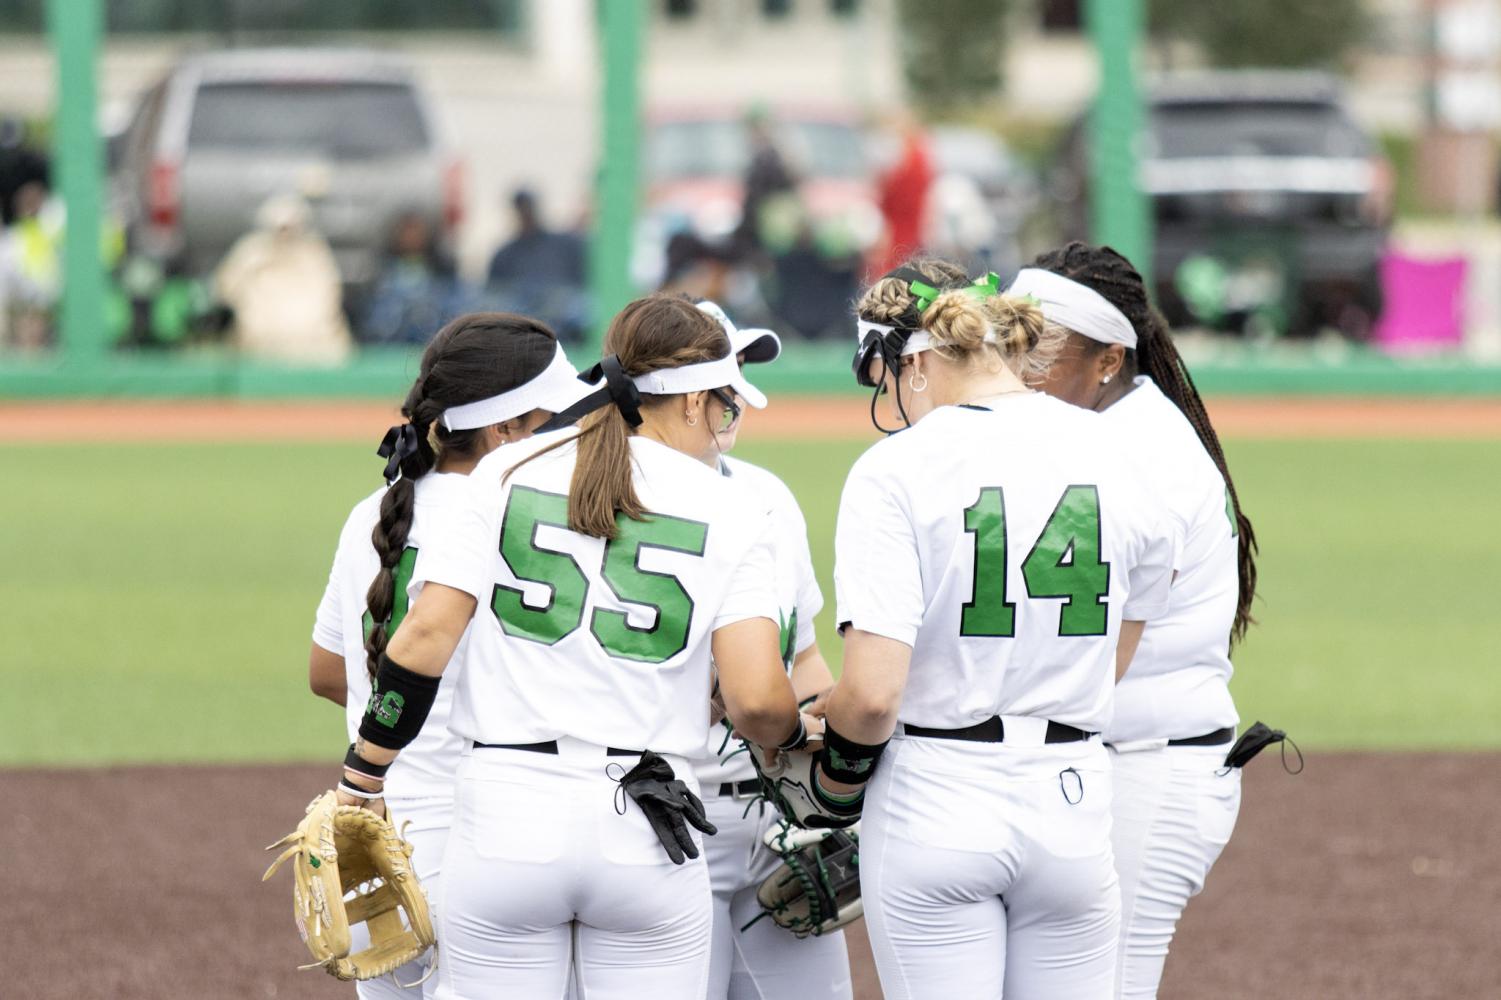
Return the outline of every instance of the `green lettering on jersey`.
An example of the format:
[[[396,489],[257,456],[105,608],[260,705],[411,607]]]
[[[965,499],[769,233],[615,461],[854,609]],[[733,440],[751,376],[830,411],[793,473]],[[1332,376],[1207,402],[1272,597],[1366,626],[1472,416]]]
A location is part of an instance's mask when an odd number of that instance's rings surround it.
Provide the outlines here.
[[[522,589],[496,585],[490,606],[506,635],[551,645],[575,631],[582,621],[587,589],[586,576],[570,554],[538,547],[537,536],[539,526],[548,525],[568,530],[566,496],[517,485],[511,492],[502,521],[500,548],[503,559],[518,579],[546,585],[550,591],[546,603],[539,607],[526,604]]]
[[[701,557],[705,551],[707,524],[655,513],[639,521],[617,514],[617,536],[605,545],[601,576],[620,602],[652,608],[656,618],[650,627],[633,626],[624,612],[595,608],[590,621],[590,633],[611,656],[650,663],[661,663],[685,649],[695,603],[675,575],[640,568],[641,549],[658,548]],[[513,487],[501,522],[500,552],[516,578],[549,587],[548,603],[536,608],[525,601],[522,589],[496,585],[490,606],[506,635],[552,645],[576,631],[582,625],[590,583],[573,555],[538,546],[537,528],[545,524],[567,530],[567,496],[520,486]]]
[[[393,635],[408,611],[409,603],[408,587],[410,583],[418,553],[418,548],[408,546],[404,550],[393,570],[393,592],[392,611],[385,623],[387,638]],[[362,617],[363,634],[367,641],[375,623],[368,608]]]
[[[701,557],[705,551],[707,524],[686,519],[654,514],[640,521],[617,515],[617,537],[607,544],[601,576],[621,602],[650,607],[656,612],[656,620],[648,629],[632,625],[624,612],[596,608],[591,618],[591,632],[605,649],[614,656],[649,663],[662,663],[686,648],[694,602],[677,577],[659,571],[643,570],[639,562],[642,548],[658,548]]]
[[[1095,486],[1072,485],[1067,488],[1033,548],[1021,565],[1029,596],[1035,598],[1062,598],[1066,602],[1060,613],[1059,636],[1101,636],[1107,633],[1108,613],[1109,564],[1101,560],[1101,523],[1098,491]]]
[[[798,613],[795,606],[789,615],[783,615],[779,609],[780,631],[780,647],[785,668],[791,673],[796,657],[796,641],[798,622]]]
[[[1014,637],[1015,619],[1015,605],[1006,601],[1007,569],[1007,541],[1003,490],[999,487],[984,487],[975,504],[965,510],[964,531],[974,535],[974,572],[971,599],[962,606],[960,635],[967,637]]]
[[[1069,485],[1021,567],[1029,598],[1064,598],[1058,632],[1059,636],[1094,636],[1107,634],[1109,565],[1101,560],[1101,522],[1097,487],[1090,485]],[[984,487],[975,504],[965,510],[964,531],[975,535],[974,573],[970,600],[962,604],[960,635],[968,637],[1013,637],[1015,633],[1015,604],[1007,601],[1007,532],[1003,490],[999,487]]]

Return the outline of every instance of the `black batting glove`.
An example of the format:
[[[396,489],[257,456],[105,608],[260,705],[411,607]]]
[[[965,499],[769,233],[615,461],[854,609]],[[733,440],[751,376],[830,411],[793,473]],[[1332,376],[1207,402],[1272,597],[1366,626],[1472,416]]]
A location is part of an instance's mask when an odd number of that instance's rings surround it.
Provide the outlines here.
[[[689,823],[707,835],[717,834],[717,828],[707,819],[702,802],[675,774],[667,761],[650,750],[642,754],[639,763],[620,779],[620,785],[643,811],[671,861],[681,866],[687,858],[699,858],[699,852],[688,829]]]

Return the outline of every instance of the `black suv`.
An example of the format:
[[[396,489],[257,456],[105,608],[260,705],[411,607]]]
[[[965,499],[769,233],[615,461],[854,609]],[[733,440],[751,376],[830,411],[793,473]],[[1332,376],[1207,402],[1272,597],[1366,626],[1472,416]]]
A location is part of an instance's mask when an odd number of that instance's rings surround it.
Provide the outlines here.
[[[1153,270],[1158,303],[1171,322],[1234,329],[1260,326],[1302,335],[1330,326],[1355,339],[1364,339],[1381,310],[1379,259],[1387,238],[1393,189],[1392,171],[1373,140],[1344,109],[1337,79],[1321,73],[1237,72],[1160,78],[1147,89],[1148,132],[1139,169],[1141,188],[1152,198],[1155,227]],[[1065,191],[1086,192],[1084,128],[1074,127],[1062,165]],[[1087,231],[1084,199],[1071,199],[1064,205],[1064,229],[1080,239]]]

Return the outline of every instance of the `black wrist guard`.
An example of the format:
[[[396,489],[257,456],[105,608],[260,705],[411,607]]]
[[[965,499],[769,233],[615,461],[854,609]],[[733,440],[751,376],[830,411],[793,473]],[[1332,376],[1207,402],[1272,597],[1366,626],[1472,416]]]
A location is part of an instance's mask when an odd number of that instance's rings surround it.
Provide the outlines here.
[[[776,748],[780,751],[798,751],[804,748],[809,742],[806,726],[800,713],[795,728]]]
[[[371,696],[359,729],[359,737],[385,749],[400,750],[412,742],[421,730],[435,700],[440,678],[415,673],[392,660],[387,654],[381,653]]]
[[[349,771],[371,779],[383,781],[391,765],[377,765],[366,760],[357,753],[355,745],[351,744],[348,749],[344,762],[344,768]]]
[[[868,781],[888,743],[889,739],[876,745],[867,745],[854,742],[840,735],[826,720],[824,735],[824,748],[820,751],[818,762],[821,772],[831,780],[845,784],[858,785]]]

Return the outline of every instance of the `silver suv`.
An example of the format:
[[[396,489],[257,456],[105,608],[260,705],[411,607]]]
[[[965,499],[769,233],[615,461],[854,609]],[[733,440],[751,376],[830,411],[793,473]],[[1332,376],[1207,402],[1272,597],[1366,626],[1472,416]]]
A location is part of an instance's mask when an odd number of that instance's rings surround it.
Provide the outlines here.
[[[126,131],[111,142],[112,187],[133,249],[191,276],[210,274],[236,239],[251,228],[257,208],[274,193],[297,193],[311,204],[314,223],[333,248],[347,289],[363,291],[374,279],[392,224],[399,215],[414,211],[424,215],[449,250],[462,213],[461,165],[439,143],[432,114],[409,69],[392,55],[358,50],[246,49],[187,56],[143,96]]]

